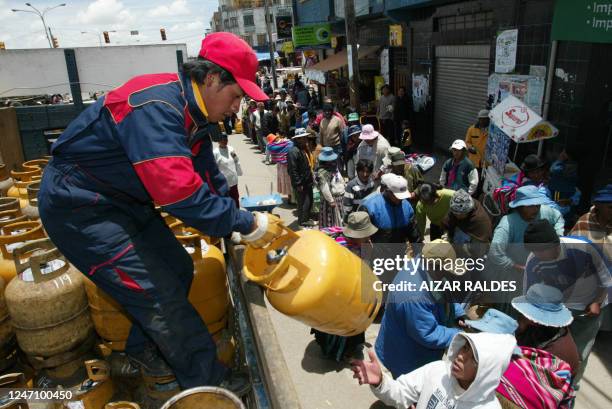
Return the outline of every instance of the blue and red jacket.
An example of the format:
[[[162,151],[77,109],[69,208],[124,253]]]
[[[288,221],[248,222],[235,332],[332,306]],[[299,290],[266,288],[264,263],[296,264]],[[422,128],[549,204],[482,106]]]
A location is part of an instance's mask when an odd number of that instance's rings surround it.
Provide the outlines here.
[[[52,147],[53,161],[75,164],[94,178],[111,189],[113,200],[120,200],[122,205],[150,205],[152,201],[167,212],[208,235],[222,237],[233,231],[249,233],[254,219],[251,213],[237,209],[233,200],[226,196],[228,189],[224,176],[218,170],[213,154],[208,122],[196,102],[190,78],[174,73],[163,73],[138,76],[108,93],[83,112],[71,123]],[[97,189],[93,183],[90,189]]]

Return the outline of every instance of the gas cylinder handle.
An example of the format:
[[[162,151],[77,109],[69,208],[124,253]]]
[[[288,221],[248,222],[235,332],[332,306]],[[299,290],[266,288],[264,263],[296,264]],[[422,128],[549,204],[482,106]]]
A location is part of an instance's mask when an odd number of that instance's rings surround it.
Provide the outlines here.
[[[108,363],[102,360],[89,360],[84,362],[89,379],[95,382],[108,380],[110,373]]]
[[[27,220],[25,215],[23,215],[20,209],[12,209],[8,210],[0,211],[0,228],[10,224]],[[8,216],[5,220],[4,218]]]
[[[286,267],[286,272],[282,275],[278,275],[267,283],[262,283],[263,286],[268,289],[275,292],[284,292],[291,291],[297,288],[302,281],[303,283],[303,277],[301,272],[307,268],[306,266],[290,254],[286,254],[281,260],[277,268],[277,271],[281,271]],[[283,281],[282,285],[278,284]],[[276,286],[272,284],[276,282]]]
[[[59,251],[48,238],[28,242],[20,247],[16,248],[13,252],[14,261],[16,266],[17,273],[20,274],[28,268],[31,268],[34,283],[39,283],[51,280],[62,275],[69,270],[69,265]],[[43,274],[40,267],[52,260],[58,259],[64,261],[64,265],[51,273]],[[21,258],[28,253],[32,253],[27,261],[21,263]]]
[[[25,388],[27,383],[25,377],[24,373],[11,373],[0,376],[0,388]]]
[[[118,402],[113,402],[107,403],[104,407],[104,409],[140,409],[140,407],[137,403],[126,401],[116,401]]]

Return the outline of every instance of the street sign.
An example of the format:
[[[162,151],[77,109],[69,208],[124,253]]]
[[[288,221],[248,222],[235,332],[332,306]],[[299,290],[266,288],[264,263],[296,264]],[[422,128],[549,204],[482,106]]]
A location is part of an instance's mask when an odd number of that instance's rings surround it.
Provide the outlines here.
[[[612,43],[612,0],[605,1],[573,0],[557,0],[554,13],[551,37],[554,40],[575,41],[605,43]]]
[[[299,26],[293,26],[292,31],[293,41],[296,48],[302,47],[321,46],[331,46],[331,27],[330,23],[322,23],[318,24]]]

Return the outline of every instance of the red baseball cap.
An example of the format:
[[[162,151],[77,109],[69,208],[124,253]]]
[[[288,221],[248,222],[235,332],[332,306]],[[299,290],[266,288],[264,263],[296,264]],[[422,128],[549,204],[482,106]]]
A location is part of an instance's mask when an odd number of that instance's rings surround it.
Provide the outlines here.
[[[241,88],[248,96],[257,101],[264,101],[269,99],[267,95],[262,91],[254,81],[258,66],[258,61],[255,54],[250,46],[243,40],[234,34],[226,32],[217,32],[209,34],[203,39],[199,56],[216,64],[230,72],[233,76]]]

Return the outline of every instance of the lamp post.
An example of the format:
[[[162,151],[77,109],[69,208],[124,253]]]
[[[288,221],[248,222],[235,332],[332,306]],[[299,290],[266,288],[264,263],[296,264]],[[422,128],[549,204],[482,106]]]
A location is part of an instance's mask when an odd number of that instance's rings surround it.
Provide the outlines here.
[[[54,48],[53,47],[51,40],[49,36],[49,31],[44,18],[45,14],[51,10],[60,7],[66,6],[66,4],[64,3],[51,7],[45,8],[42,12],[35,7],[30,3],[26,3],[24,4],[34,10],[12,9],[12,12],[26,12],[35,14],[39,16],[43,24],[46,37],[50,48]]]

